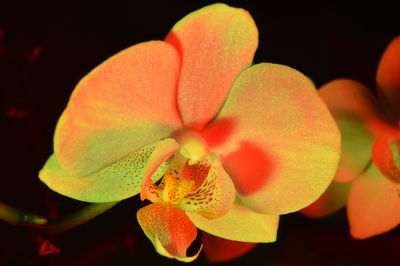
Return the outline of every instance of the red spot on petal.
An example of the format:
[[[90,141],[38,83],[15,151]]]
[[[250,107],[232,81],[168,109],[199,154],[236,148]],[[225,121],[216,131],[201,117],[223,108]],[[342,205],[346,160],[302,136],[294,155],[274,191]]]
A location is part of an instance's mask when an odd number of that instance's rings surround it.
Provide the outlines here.
[[[241,195],[248,195],[256,192],[263,187],[264,187],[270,175],[273,170],[274,166],[271,160],[267,155],[265,151],[248,141],[241,143],[239,149],[227,155],[223,160],[224,167],[225,169],[232,179],[236,189]]]
[[[204,139],[211,148],[218,146],[225,142],[229,137],[233,131],[234,129],[234,120],[231,118],[222,118],[211,123],[203,130],[202,135]]]

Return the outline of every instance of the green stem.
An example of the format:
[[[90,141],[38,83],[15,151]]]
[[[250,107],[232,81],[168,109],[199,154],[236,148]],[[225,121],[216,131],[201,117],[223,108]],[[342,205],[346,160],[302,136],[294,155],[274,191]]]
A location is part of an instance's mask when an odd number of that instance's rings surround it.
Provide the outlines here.
[[[17,208],[9,206],[5,204],[0,202],[0,219],[1,219],[11,224],[16,225],[25,225],[23,226],[32,225],[43,225],[47,223],[47,220],[41,216],[29,213]]]
[[[45,229],[45,232],[50,235],[55,235],[67,231],[89,221],[99,215],[103,213],[117,204],[119,202],[109,202],[107,203],[100,203],[92,204],[76,212],[64,217],[51,221],[49,221]]]

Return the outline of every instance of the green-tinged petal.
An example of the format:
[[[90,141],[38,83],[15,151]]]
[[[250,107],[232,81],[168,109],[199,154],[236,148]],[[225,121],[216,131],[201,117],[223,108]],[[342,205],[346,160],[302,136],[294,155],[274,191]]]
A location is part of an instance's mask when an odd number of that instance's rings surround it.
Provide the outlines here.
[[[203,136],[214,152],[221,155],[224,168],[233,180],[240,199],[247,206],[258,212],[269,214],[280,214],[292,212],[301,209],[315,201],[325,190],[333,178],[339,158],[340,146],[340,136],[336,124],[325,105],[321,100],[315,88],[306,76],[287,66],[263,63],[253,66],[242,72],[236,81],[217,119],[205,129]]]
[[[183,210],[189,212],[195,212],[209,219],[212,219],[220,217],[226,214],[230,210],[235,199],[235,188],[230,178],[224,170],[218,159],[215,159],[212,163],[209,171],[201,186],[189,194],[179,202],[179,207]],[[194,171],[195,174],[198,171]]]
[[[236,77],[243,68],[251,63],[258,44],[258,32],[255,24],[249,13],[242,9],[230,7],[224,4],[213,4],[193,12],[181,19],[171,30],[165,40],[175,46],[181,57],[182,64],[179,82],[178,95],[178,107],[185,125],[198,130],[202,129],[217,113],[229,91]]]
[[[194,212],[186,212],[192,222],[196,225],[196,227],[206,232],[219,237],[231,240],[246,242],[262,242],[267,243],[276,241],[276,238],[279,221],[279,215],[268,215],[257,213],[245,207],[238,203],[234,203],[230,211],[225,215],[219,218],[213,219],[208,219]]]
[[[345,183],[332,182],[326,191],[322,194],[320,198],[307,207],[300,211],[303,215],[314,218],[317,218],[329,215],[333,213],[346,206],[347,201],[348,197],[348,193],[351,185],[351,182]]]
[[[147,237],[151,240],[156,250],[160,255],[188,262],[196,259],[200,251],[196,255],[189,257],[186,256],[186,250],[195,239],[197,235],[197,230],[193,223],[189,219],[183,211],[167,203],[153,203],[140,209],[137,213],[137,218],[139,223]]]
[[[352,180],[365,170],[365,168],[372,158],[371,149],[375,138],[385,126],[382,112],[379,105],[371,91],[359,82],[347,79],[337,79],[326,84],[320,88],[319,93],[332,113],[338,124],[341,131],[342,139],[341,161],[337,170],[343,173],[335,177],[335,181],[340,182],[348,182]]]
[[[179,57],[176,51],[170,44],[160,41],[153,41],[138,44],[126,49],[111,57],[97,67],[79,82],[72,94],[68,104],[57,124],[54,140],[54,148],[57,159],[63,170],[74,176],[84,176],[92,173],[122,158],[146,145],[167,137],[175,130],[180,127],[180,119],[176,107],[176,86],[179,70]]]
[[[141,200],[148,199],[154,202],[159,201],[159,196],[158,192],[157,187],[154,183],[152,177],[159,167],[179,149],[179,144],[173,139],[166,139],[161,142],[152,153],[149,157],[144,167],[143,174],[143,179],[141,191]]]
[[[350,189],[347,207],[347,211],[351,234],[354,238],[363,239],[380,234],[388,231],[399,225],[400,221],[400,184],[391,181],[382,175],[378,169],[372,164],[365,173],[354,181]]]
[[[376,79],[377,81],[377,91],[380,98],[386,111],[393,119],[397,123],[400,119],[400,53],[400,36],[397,36],[391,41],[385,50],[382,56],[378,67]]]
[[[242,256],[252,250],[257,244],[257,243],[246,242],[234,241],[221,238],[215,236],[202,231],[201,238],[202,242],[204,246],[204,254],[208,261],[213,262],[223,262],[230,261],[236,259],[241,256]]]
[[[54,154],[50,157],[39,174],[40,179],[51,189],[61,194],[78,200],[90,202],[106,202],[119,201],[135,195],[139,193],[141,189],[145,166],[148,159],[153,152],[157,147],[165,142],[171,141],[168,139],[163,141],[158,142],[148,145],[141,149],[119,160],[107,167],[93,174],[83,177],[74,177],[65,172],[59,165],[57,158]],[[152,179],[155,183],[163,175],[167,168],[167,162],[161,164],[155,173],[153,174]]]

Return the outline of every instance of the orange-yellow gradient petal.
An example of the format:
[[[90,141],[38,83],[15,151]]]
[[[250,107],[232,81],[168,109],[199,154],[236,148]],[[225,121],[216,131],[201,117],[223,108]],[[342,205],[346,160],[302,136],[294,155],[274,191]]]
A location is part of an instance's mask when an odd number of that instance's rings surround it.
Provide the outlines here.
[[[351,182],[345,183],[332,182],[326,191],[322,194],[320,198],[307,207],[301,210],[301,213],[306,216],[314,218],[318,218],[332,214],[342,208],[346,206],[347,201],[348,197],[348,193],[351,185]]]
[[[379,96],[382,101],[384,107],[396,122],[400,120],[400,54],[400,36],[396,36],[390,43],[385,50],[378,65],[377,76],[376,78],[378,87],[377,90]]]
[[[201,186],[189,194],[183,199],[180,201],[179,206],[182,210],[186,211],[195,212],[209,219],[217,218],[226,214],[232,206],[235,199],[235,188],[230,178],[227,174],[218,160],[214,160],[209,171],[207,176]]]
[[[258,243],[244,242],[234,241],[221,238],[215,236],[202,231],[201,238],[204,248],[204,252],[203,253],[208,261],[213,262],[224,262],[233,260],[247,253],[253,249]]]
[[[230,7],[224,4],[213,4],[191,13],[179,21],[171,30],[165,40],[175,46],[181,57],[181,70],[178,91],[178,106],[185,125],[200,130],[214,117],[221,106],[235,79],[241,70],[252,62],[254,54],[258,44],[258,33],[255,23],[249,13],[242,9]]]
[[[176,50],[170,44],[160,41],[152,41],[138,44],[124,50],[108,59],[92,71],[79,82],[72,94],[68,104],[57,125],[54,140],[54,149],[60,166],[68,173],[75,176],[83,176],[94,172],[131,153],[148,144],[169,136],[171,132],[180,127],[180,120],[176,107],[176,85],[179,69],[179,57]]]
[[[190,212],[186,212],[189,217],[196,227],[206,232],[219,237],[235,241],[248,242],[267,243],[276,241],[276,238],[279,221],[279,215],[270,215],[262,214],[252,211],[238,203],[234,203],[228,213],[220,218],[212,219],[208,219],[196,213]]]
[[[371,91],[359,82],[347,79],[338,79],[325,84],[320,88],[319,93],[338,123],[342,137],[341,148],[341,160],[338,169],[339,174],[336,175],[335,181],[340,182],[348,182],[352,180],[365,170],[372,157],[371,150],[375,137],[380,133],[385,124],[380,107]]]
[[[351,234],[354,238],[363,239],[386,232],[399,225],[400,221],[400,184],[391,181],[382,175],[374,165],[371,165],[366,173],[361,176],[354,181],[350,190],[347,208],[347,211]]]
[[[144,172],[147,160],[160,144],[165,141],[156,142],[146,146],[131,154],[115,162],[109,166],[88,176],[82,177],[74,177],[65,172],[59,165],[57,158],[54,154],[50,157],[39,174],[40,179],[51,189],[63,195],[79,200],[89,202],[104,202],[119,201],[133,196],[137,194],[141,191]],[[155,182],[162,177],[167,168],[168,164],[163,162],[152,175],[152,181]]]
[[[223,123],[231,124],[224,137],[218,136],[219,140],[211,149],[222,156],[224,168],[233,180],[240,199],[247,207],[259,212],[269,214],[282,214],[297,211],[312,203],[324,192],[333,178],[339,158],[340,146],[340,136],[337,126],[325,105],[321,100],[315,88],[306,76],[291,68],[281,65],[264,63],[253,66],[242,72],[236,81],[219,115],[209,128],[214,131],[214,124]],[[203,134],[208,143],[213,143],[213,136],[207,133],[208,127]]]
[[[186,250],[195,239],[197,235],[197,230],[193,223],[189,219],[183,211],[167,203],[153,203],[140,209],[137,213],[137,218],[139,223],[147,237],[151,240],[156,250],[162,255],[168,257],[187,261],[194,260],[198,254],[197,254],[192,257],[186,257]]]

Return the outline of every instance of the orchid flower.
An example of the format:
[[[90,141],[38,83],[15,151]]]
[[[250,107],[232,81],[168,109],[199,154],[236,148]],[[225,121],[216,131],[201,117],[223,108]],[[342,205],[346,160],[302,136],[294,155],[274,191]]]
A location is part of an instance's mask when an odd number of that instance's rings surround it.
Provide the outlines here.
[[[54,151],[39,174],[41,180],[54,191],[77,200],[89,202],[109,202],[123,200],[139,193],[142,200],[153,202],[137,212],[138,223],[161,255],[191,262],[198,254],[187,258],[186,250],[196,237],[197,228],[226,239],[248,242],[273,242],[276,238],[279,215],[296,211],[308,205],[320,196],[332,180],[339,160],[340,147],[340,134],[335,122],[313,85],[306,76],[287,66],[265,63],[251,65],[258,42],[258,33],[255,23],[247,11],[222,4],[212,4],[189,14],[177,23],[163,41],[151,41],[137,44],[112,56],[82,79],[75,88],[55,130]]]
[[[337,121],[342,133],[342,152],[338,170],[333,183],[318,201],[302,211],[303,214],[313,217],[321,217],[332,213],[347,205],[347,214],[351,234],[354,238],[363,239],[389,231],[400,223],[400,131],[399,125],[400,117],[400,36],[397,36],[387,47],[379,63],[376,77],[378,98],[364,85],[356,81],[345,79],[334,80],[321,87],[319,93],[328,106]]]

